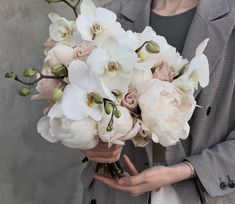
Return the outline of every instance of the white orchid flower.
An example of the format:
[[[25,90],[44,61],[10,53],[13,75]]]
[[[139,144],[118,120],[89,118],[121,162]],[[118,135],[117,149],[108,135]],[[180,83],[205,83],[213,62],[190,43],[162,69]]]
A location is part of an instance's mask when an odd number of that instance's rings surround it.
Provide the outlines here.
[[[198,83],[203,88],[207,86],[209,83],[209,63],[207,58],[203,52],[207,46],[209,39],[205,39],[197,48],[196,51],[195,56],[187,66],[182,76],[177,79],[174,81],[175,85],[179,87],[181,90],[186,91],[193,91],[194,89],[198,89]]]
[[[71,62],[68,69],[69,70],[68,77],[70,84],[66,86],[62,100],[62,107],[64,115],[69,119],[74,120],[81,120],[89,116],[98,122],[102,117],[102,99],[105,98],[112,100],[115,100],[114,96],[108,90],[96,76],[89,71],[88,65],[84,62],[78,60],[74,60],[76,61]]]
[[[83,40],[91,41],[94,39],[96,35],[100,35],[101,34],[107,29],[113,26],[116,22],[117,18],[116,14],[104,8],[97,8],[91,0],[83,0],[80,7],[80,13],[81,13],[78,17],[76,21],[77,25],[77,27],[81,35]]]
[[[117,90],[124,94],[126,94],[128,90],[128,87],[130,83],[132,71],[135,66],[137,62],[137,56],[134,50],[128,47],[123,45],[119,45],[114,38],[110,38],[103,44],[103,48],[98,48],[93,51],[86,61],[91,68],[91,72],[100,77],[106,86],[111,90]]]
[[[165,38],[156,34],[154,30],[150,27],[148,25],[142,33],[134,33],[130,30],[128,31],[120,37],[119,42],[121,44],[127,45],[133,49],[136,50],[141,47],[144,43],[150,41],[154,41],[159,47],[159,49],[160,53],[162,49],[165,48],[165,49],[169,46]],[[155,57],[159,54],[154,54],[147,51],[146,49],[146,45],[137,53],[138,55],[138,62],[135,67],[136,69],[141,70],[151,69],[157,62]]]
[[[70,45],[72,47],[73,47],[77,45],[81,42],[81,38],[80,34],[77,30],[76,23],[73,21],[68,21],[66,18],[62,17],[55,13],[49,13],[49,19],[50,19],[52,23],[49,28],[49,34],[51,38],[52,39],[57,42],[59,42]]]

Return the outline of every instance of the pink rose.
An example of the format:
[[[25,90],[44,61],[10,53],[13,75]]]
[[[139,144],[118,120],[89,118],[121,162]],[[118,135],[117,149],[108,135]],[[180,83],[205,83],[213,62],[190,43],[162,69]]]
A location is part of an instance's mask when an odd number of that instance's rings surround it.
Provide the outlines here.
[[[171,81],[169,82],[173,81],[174,77],[177,76],[177,75],[174,68],[170,66],[169,65],[168,63],[163,61],[162,63],[155,66],[155,70],[153,76],[154,78],[164,81]]]
[[[81,60],[85,61],[90,54],[96,47],[96,46],[91,44],[87,44],[85,45],[81,45],[75,48],[74,50],[75,58]]]
[[[37,95],[35,95],[30,99],[35,100],[46,100],[51,101],[52,94],[53,90],[59,86],[60,82],[59,80],[55,79],[43,79],[37,83],[36,90],[40,93]],[[54,75],[51,73],[51,69],[47,67],[44,67],[41,72],[42,74],[47,75]]]
[[[133,113],[137,110],[138,104],[139,94],[137,90],[138,89],[133,88],[129,88],[128,92],[124,98],[121,103],[122,106],[126,107],[129,111]]]

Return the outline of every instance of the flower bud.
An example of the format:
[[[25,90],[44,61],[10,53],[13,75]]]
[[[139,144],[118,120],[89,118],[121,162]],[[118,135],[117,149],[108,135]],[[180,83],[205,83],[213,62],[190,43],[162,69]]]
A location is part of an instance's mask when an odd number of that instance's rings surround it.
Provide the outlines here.
[[[121,92],[118,90],[112,90],[112,94],[118,99],[121,99],[122,97],[122,92]]]
[[[53,102],[57,102],[58,101],[62,98],[63,94],[63,91],[61,89],[57,88],[52,91],[52,95],[51,99]]]
[[[111,122],[106,129],[107,132],[111,132],[113,129],[113,124]]]
[[[15,75],[15,73],[13,72],[8,72],[5,74],[5,78],[13,78]]]
[[[19,95],[24,96],[24,97],[29,95],[31,93],[29,88],[24,87],[22,88],[18,91]]]
[[[52,72],[55,76],[62,77],[67,75],[67,71],[65,66],[62,64],[58,64],[52,67]]]
[[[26,77],[32,78],[35,74],[36,73],[34,69],[33,68],[30,68],[25,70],[24,69],[23,76]]]
[[[114,111],[114,114],[116,118],[120,118],[121,116],[121,111],[117,109]]]
[[[106,114],[108,114],[108,115],[112,113],[113,109],[113,105],[110,103],[109,102],[105,103],[105,106],[104,106]]]
[[[147,52],[151,53],[152,54],[156,54],[160,52],[160,46],[156,42],[151,40],[151,41],[148,42],[145,48]]]

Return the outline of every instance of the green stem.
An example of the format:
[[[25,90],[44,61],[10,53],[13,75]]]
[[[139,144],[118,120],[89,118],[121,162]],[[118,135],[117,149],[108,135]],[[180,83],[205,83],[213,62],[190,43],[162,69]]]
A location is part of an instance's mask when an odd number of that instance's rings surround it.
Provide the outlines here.
[[[78,4],[79,6],[80,0],[78,0],[76,4],[74,6],[66,0],[62,0],[59,2],[63,2],[69,6],[73,11],[77,19],[78,16],[77,9]]]

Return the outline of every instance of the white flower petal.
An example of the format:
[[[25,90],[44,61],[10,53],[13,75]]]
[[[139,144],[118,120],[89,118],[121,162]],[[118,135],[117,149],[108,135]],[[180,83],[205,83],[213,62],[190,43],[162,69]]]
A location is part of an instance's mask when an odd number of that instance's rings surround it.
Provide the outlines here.
[[[96,19],[100,22],[102,22],[102,24],[104,27],[104,29],[108,29],[106,28],[110,27],[116,22],[117,18],[116,14],[113,12],[104,8],[97,8],[96,11]]]
[[[56,103],[55,103],[50,110],[48,114],[49,117],[54,118],[62,118],[64,115],[62,109],[62,105],[60,101]]]
[[[77,29],[80,33],[83,40],[91,41],[93,37],[93,35],[91,31],[91,28],[92,22],[84,16],[80,15],[80,17],[79,15],[76,21],[77,27]]]
[[[109,59],[109,58],[105,50],[100,48],[98,48],[94,50],[90,55],[87,60],[88,65],[90,65],[91,69],[92,72],[96,75],[102,75],[104,73],[105,67]]]
[[[196,56],[202,54],[203,54],[204,51],[208,44],[209,40],[209,38],[206,39],[200,43],[196,50]]]
[[[137,56],[134,50],[128,47],[120,45],[117,49],[116,55],[116,59],[121,66],[121,67],[124,71],[129,72],[134,69],[134,67],[137,63]]]
[[[37,125],[37,132],[46,140],[52,143],[54,143],[58,141],[59,140],[51,136],[49,132],[50,126],[50,118],[46,116],[44,117],[42,117],[39,121]]]
[[[94,20],[95,18],[96,11],[96,7],[94,3],[90,0],[83,0],[80,6],[80,11],[81,15],[84,15],[85,17],[91,19],[89,20]]]
[[[75,85],[83,89],[87,89],[89,84],[88,82],[89,78],[89,69],[88,65],[84,62],[79,60],[75,60],[71,62],[68,69],[68,74],[69,82],[73,85]]]
[[[57,14],[53,12],[50,12],[48,15],[48,16],[51,21],[52,22],[53,22],[61,18],[63,17],[61,17]]]
[[[74,120],[81,120],[87,117],[88,117],[87,110],[88,108],[85,102],[86,98],[86,93],[82,89],[72,85],[67,85],[67,86],[64,91],[64,94],[62,100],[62,107],[64,115],[69,119]]]

